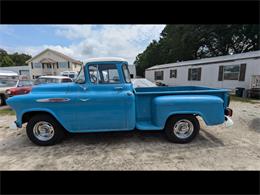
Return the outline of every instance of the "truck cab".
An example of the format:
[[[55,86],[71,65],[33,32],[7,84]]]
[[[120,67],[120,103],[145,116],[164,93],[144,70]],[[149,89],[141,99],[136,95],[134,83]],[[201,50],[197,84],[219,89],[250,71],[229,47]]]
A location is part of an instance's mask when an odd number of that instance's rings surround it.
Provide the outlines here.
[[[229,95],[227,90],[202,87],[187,86],[183,87],[148,87],[134,88],[129,73],[127,61],[121,58],[95,58],[89,60],[82,68],[75,81],[71,83],[47,84],[33,87],[30,94],[9,98],[6,102],[16,111],[17,119],[15,122],[18,127],[22,127],[22,123],[27,123],[26,131],[29,138],[33,143],[40,145],[52,145],[62,140],[64,132],[77,133],[89,132],[128,131],[136,129],[141,131],[150,130],[164,131],[168,140],[177,143],[187,143],[193,140],[198,133],[200,128],[197,116],[201,116],[207,125],[217,125],[231,120],[232,110],[228,108],[229,102]]]

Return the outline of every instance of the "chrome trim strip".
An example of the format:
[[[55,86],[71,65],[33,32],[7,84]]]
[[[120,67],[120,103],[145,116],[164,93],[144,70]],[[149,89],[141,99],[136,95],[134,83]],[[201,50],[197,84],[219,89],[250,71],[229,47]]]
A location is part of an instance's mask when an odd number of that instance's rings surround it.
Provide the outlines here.
[[[52,103],[67,102],[71,100],[68,98],[47,98],[45,99],[37,99],[36,102],[44,102],[44,103],[48,102]]]

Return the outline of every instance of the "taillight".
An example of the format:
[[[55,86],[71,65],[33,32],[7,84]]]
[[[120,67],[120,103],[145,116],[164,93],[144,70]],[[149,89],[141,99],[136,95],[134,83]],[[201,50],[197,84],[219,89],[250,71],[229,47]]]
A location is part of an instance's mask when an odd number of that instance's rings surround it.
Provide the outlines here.
[[[230,118],[233,114],[233,113],[232,109],[228,108],[225,109],[225,114],[226,116],[230,116]]]

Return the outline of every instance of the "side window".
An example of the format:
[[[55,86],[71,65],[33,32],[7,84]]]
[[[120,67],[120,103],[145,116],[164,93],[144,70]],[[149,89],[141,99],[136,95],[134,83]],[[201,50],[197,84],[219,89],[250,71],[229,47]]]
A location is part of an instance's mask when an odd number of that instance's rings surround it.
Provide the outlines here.
[[[114,64],[102,64],[100,65],[90,65],[89,68],[89,73],[90,81],[93,83],[98,84],[108,84],[119,83],[120,81],[118,70],[116,65]]]

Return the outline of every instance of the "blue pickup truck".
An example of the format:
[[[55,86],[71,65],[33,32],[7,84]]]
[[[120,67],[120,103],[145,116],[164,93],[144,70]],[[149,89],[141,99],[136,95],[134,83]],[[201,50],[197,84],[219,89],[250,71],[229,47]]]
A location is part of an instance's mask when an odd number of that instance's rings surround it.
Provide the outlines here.
[[[75,82],[69,83],[49,84],[34,86],[30,94],[17,96],[8,99],[7,103],[16,111],[17,119],[15,123],[18,128],[21,128],[23,123],[27,123],[26,131],[29,138],[32,142],[38,145],[52,145],[62,140],[66,131],[73,133],[92,132],[124,131],[135,130],[135,129],[143,131],[147,130],[164,131],[167,139],[176,143],[187,143],[193,140],[199,131],[200,127],[197,116],[201,117],[207,125],[216,125],[224,123],[231,120],[232,111],[229,107],[229,91],[225,89],[217,89],[202,87],[189,86],[167,87],[152,87],[134,88],[130,78],[127,61],[120,58],[95,58],[88,61],[82,68]]]

